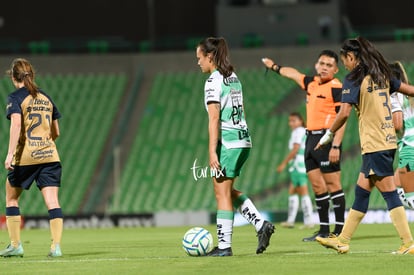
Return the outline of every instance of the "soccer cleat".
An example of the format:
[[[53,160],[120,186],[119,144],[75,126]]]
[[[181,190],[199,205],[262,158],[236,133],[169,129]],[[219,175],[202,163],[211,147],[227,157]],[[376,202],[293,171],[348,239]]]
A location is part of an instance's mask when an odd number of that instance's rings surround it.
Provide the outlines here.
[[[233,256],[232,250],[231,247],[226,248],[222,249],[215,247],[216,248],[212,248],[214,249],[205,256],[209,256],[218,257],[225,256]]]
[[[287,228],[294,228],[294,224],[286,221],[287,222],[282,222],[281,225],[282,227]]]
[[[319,231],[316,231],[313,236],[303,238],[302,241],[305,242],[312,242],[316,240],[316,237],[320,237],[324,238],[329,237],[329,233],[323,233]]]
[[[408,247],[407,247],[403,245],[396,251],[394,251],[391,253],[397,255],[414,254],[414,244],[412,244]]]
[[[55,249],[53,249],[55,250],[51,249],[48,255],[48,257],[53,257],[51,258],[60,257],[62,256],[62,252],[61,251],[60,246],[59,244],[55,244]]]
[[[271,236],[275,231],[275,226],[271,223],[268,221],[264,221],[264,222],[261,228],[258,232],[257,234],[258,240],[258,246],[256,252],[256,254],[259,254],[264,252],[269,245]]]
[[[0,256],[3,257],[23,257],[24,253],[23,247],[22,246],[20,242],[17,248],[13,247],[10,243],[7,247],[7,248],[1,251],[0,252]]]
[[[318,236],[316,237],[316,241],[320,242],[319,243],[327,248],[333,249],[337,251],[340,254],[344,254],[348,252],[349,250],[349,244],[342,243],[337,236],[333,235],[331,235],[327,238],[325,238]]]

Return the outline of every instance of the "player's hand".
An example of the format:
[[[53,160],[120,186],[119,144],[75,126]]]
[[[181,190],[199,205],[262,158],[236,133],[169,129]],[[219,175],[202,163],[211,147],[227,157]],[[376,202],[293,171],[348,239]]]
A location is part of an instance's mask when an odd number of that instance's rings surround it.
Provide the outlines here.
[[[271,70],[273,68],[271,68],[273,64],[275,64],[273,60],[269,58],[265,57],[263,58],[262,59],[263,64],[267,67],[265,68],[267,68]]]
[[[332,147],[329,153],[329,162],[332,163],[338,163],[340,159],[340,150],[338,149],[334,149]]]
[[[209,161],[210,168],[217,171],[221,169],[221,166],[216,152],[212,152],[214,153],[210,153],[210,163]]]
[[[11,164],[12,164],[13,155],[11,154],[7,154],[5,162],[5,168],[10,171],[12,171],[14,169]]]
[[[314,149],[314,150],[318,150],[321,146],[328,144],[333,140],[334,134],[328,129],[324,135],[322,137]]]
[[[276,169],[277,172],[279,173],[283,172],[284,168],[285,170],[286,165],[283,163],[279,165]]]

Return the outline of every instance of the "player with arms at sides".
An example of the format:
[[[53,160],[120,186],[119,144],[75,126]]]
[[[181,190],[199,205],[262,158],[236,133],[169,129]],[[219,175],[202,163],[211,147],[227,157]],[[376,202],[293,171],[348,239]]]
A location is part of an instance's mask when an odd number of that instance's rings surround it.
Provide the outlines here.
[[[294,112],[289,115],[289,125],[292,130],[288,145],[290,151],[277,168],[277,172],[280,173],[285,169],[288,164],[289,168],[290,180],[289,190],[288,213],[287,221],[281,223],[282,227],[293,228],[299,207],[299,195],[301,198],[301,205],[303,214],[304,222],[303,228],[312,228],[314,225],[311,220],[312,216],[312,203],[308,191],[308,181],[304,161],[304,155],[306,135],[305,123],[300,113]]]
[[[28,190],[35,180],[41,192],[48,210],[52,243],[48,257],[58,257],[62,256],[60,244],[63,228],[63,215],[58,199],[58,194],[61,178],[61,165],[57,149],[54,141],[60,134],[59,130],[58,119],[61,115],[50,97],[38,88],[34,81],[35,75],[34,69],[29,61],[20,58],[14,60],[8,73],[14,85],[17,90],[9,95],[6,112],[7,118],[11,120],[8,151],[5,161],[5,167],[8,171],[6,183],[6,222],[11,244],[4,250],[0,251],[0,256],[7,257],[17,256],[22,257],[24,253],[20,237],[21,219],[19,205],[19,199],[24,189]]]
[[[414,98],[396,92],[391,95],[391,102],[394,126],[397,133],[399,156],[399,161],[398,168],[395,175],[395,181],[398,187],[397,190],[403,205],[414,210]],[[408,84],[408,78],[404,68],[401,62],[397,61],[389,65],[391,68],[395,77],[403,82]],[[397,184],[398,180],[400,184]]]
[[[199,43],[196,50],[196,55],[201,71],[210,74],[204,85],[205,99],[205,105],[208,113],[209,153],[209,164],[212,171],[221,171],[213,177],[214,190],[217,203],[217,229],[218,245],[207,256],[232,256],[232,240],[234,213],[233,208],[238,209],[243,217],[247,219],[255,228],[258,236],[258,246],[256,250],[257,254],[262,253],[267,247],[274,230],[274,225],[263,218],[250,199],[244,194],[234,188],[234,183],[249,155],[252,144],[245,118],[244,111],[242,86],[229,59],[229,53],[227,43],[224,38],[208,37]]]
[[[321,150],[315,151],[314,148],[327,129],[331,126],[339,110],[340,104],[342,83],[334,76],[338,71],[338,57],[336,53],[330,50],[323,50],[319,55],[318,59],[315,65],[316,76],[307,76],[296,69],[291,67],[280,66],[268,58],[263,58],[262,61],[267,68],[272,70],[284,77],[294,80],[307,94],[306,99],[306,114],[307,136],[305,148],[305,165],[308,177],[315,195],[315,201],[319,219],[319,230],[309,237],[303,238],[303,241],[315,241],[316,236],[328,237],[330,233],[329,208],[331,200],[335,216],[335,227],[333,231],[334,234],[339,234],[343,226],[345,211],[345,197],[341,183],[340,160],[342,138],[345,130],[345,125],[340,129],[332,142]]]
[[[352,236],[368,210],[369,200],[372,189],[376,186],[386,202],[392,222],[395,227],[402,242],[400,248],[393,254],[414,254],[414,243],[407,220],[406,214],[395,187],[393,165],[397,144],[396,132],[393,124],[390,100],[390,93],[397,91],[414,95],[414,87],[404,83],[394,77],[391,69],[382,55],[369,41],[362,37],[354,39],[349,39],[344,42],[341,49],[341,59],[346,69],[351,72],[345,77],[343,88],[341,108],[335,121],[331,127],[321,139],[316,148],[329,143],[338,129],[345,123],[349,116],[353,106],[357,111],[359,123],[359,130],[362,158],[362,165],[355,189],[355,199],[347,217],[342,231],[339,236],[331,236],[327,238],[317,237],[317,241],[325,247],[334,249],[339,253],[347,253]]]

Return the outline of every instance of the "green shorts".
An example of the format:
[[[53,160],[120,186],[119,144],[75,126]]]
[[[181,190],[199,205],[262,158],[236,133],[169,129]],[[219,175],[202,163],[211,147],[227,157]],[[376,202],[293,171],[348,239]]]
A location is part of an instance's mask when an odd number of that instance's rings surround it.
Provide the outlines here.
[[[240,175],[241,168],[247,159],[249,155],[251,148],[233,148],[229,149],[223,146],[220,142],[217,147],[217,152],[222,171],[221,175],[228,178],[234,178]]]
[[[290,172],[290,176],[291,182],[292,183],[294,187],[298,187],[305,186],[308,184],[308,178],[306,173],[302,173],[297,171],[298,170],[294,170]]]
[[[403,144],[400,150],[399,151],[399,159],[398,168],[402,168],[406,167],[407,169],[407,171],[414,171],[414,147],[413,147]]]

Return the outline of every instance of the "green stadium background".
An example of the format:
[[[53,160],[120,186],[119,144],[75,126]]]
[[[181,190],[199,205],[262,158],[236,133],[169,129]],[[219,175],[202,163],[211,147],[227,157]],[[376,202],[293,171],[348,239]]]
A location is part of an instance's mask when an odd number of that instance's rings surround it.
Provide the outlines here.
[[[66,215],[111,214],[133,214],[175,211],[215,211],[215,201],[210,178],[194,178],[192,167],[196,160],[201,169],[207,166],[207,116],[203,103],[203,85],[207,76],[201,73],[196,63],[194,47],[190,47],[187,51],[158,53],[70,55],[44,55],[26,56],[37,68],[37,84],[53,97],[62,114],[60,122],[61,136],[57,141],[63,166],[63,174],[60,200]],[[271,72],[266,73],[260,61],[261,57],[268,56],[276,59],[281,65],[294,66],[312,75],[317,55],[324,47],[318,46],[298,47],[289,47],[233,50],[231,57],[243,85],[247,120],[253,140],[253,152],[235,185],[250,196],[261,210],[272,212],[282,212],[287,210],[288,173],[277,174],[275,168],[287,152],[287,143],[290,133],[287,123],[287,116],[292,111],[298,111],[305,115],[305,94],[294,83]],[[353,188],[358,174],[361,161],[356,117],[354,112],[348,123],[343,143],[342,170],[342,181],[349,208],[353,199]],[[414,55],[407,50],[414,45],[410,42],[377,44],[389,61],[402,60],[410,77],[414,78]],[[26,216],[45,216],[46,212],[40,192],[33,186],[30,191],[22,193],[21,210]],[[9,79],[5,76],[0,79],[0,105],[5,109],[6,97],[13,89]],[[3,142],[0,148],[0,157],[6,155],[9,123],[4,116],[0,126],[0,137]],[[372,196],[370,205],[371,209],[385,209],[385,205],[379,193],[375,191]],[[14,56],[1,56],[0,67],[6,70]],[[4,203],[4,188],[0,188],[0,203]],[[341,80],[346,73],[342,65],[338,76]],[[6,175],[5,170],[0,175],[0,180],[4,182]],[[327,47],[336,50],[340,47],[335,44]]]

